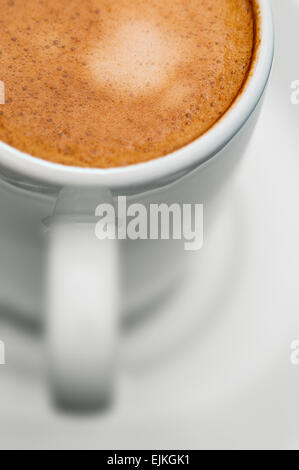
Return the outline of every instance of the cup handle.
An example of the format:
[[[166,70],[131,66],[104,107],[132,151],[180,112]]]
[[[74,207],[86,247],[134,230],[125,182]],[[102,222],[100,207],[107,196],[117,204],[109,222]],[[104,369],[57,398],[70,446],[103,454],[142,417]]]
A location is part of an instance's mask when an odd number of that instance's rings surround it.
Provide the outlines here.
[[[118,284],[118,252],[116,240],[98,240],[95,231],[96,222],[95,209],[99,203],[113,203],[112,196],[108,191],[94,190],[63,189],[59,194],[54,215],[50,220],[48,234],[47,304],[46,309],[47,326],[46,331],[49,355],[49,378],[53,397],[58,404],[70,408],[93,408],[107,405],[113,396],[116,368],[116,351],[118,340],[119,291]]]

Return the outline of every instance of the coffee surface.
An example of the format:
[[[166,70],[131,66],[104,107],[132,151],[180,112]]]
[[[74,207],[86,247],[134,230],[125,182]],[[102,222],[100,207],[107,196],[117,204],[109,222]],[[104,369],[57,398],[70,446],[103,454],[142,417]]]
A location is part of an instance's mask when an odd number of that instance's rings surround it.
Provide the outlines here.
[[[122,166],[145,161],[165,155],[185,145],[202,135],[227,111],[241,90],[251,64],[254,42],[254,15],[251,0],[19,0],[0,0],[0,79],[5,83],[5,104],[0,106],[0,140],[36,157],[62,164],[98,168]]]

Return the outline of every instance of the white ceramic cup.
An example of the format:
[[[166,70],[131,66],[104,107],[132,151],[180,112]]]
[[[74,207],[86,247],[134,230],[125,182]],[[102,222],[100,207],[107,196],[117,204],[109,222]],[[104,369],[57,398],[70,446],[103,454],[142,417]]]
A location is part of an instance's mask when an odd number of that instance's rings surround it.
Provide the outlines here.
[[[223,118],[202,137],[181,149],[165,157],[133,166],[109,169],[91,169],[70,167],[51,163],[28,155],[0,142],[0,174],[16,187],[22,187],[38,195],[48,191],[57,196],[56,208],[49,222],[49,256],[46,309],[47,313],[50,377],[52,388],[57,400],[68,406],[93,407],[104,403],[111,398],[114,385],[118,341],[119,295],[119,275],[118,244],[114,241],[98,241],[95,235],[95,209],[98,204],[105,202],[113,203],[115,195],[128,195],[135,200],[143,193],[142,200],[149,203],[158,189],[162,188],[167,200],[167,193],[176,182],[197,169],[217,155],[223,158],[229,153],[240,153],[256,119],[260,102],[270,74],[274,48],[274,34],[272,16],[269,0],[257,0],[260,12],[260,29],[261,39],[256,60],[244,91]]]

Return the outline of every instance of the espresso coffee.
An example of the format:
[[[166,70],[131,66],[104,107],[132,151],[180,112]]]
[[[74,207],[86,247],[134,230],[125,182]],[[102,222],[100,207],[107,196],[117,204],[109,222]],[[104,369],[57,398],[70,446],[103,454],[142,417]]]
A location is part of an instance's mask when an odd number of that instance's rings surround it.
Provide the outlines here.
[[[0,106],[0,139],[23,152],[52,162],[81,167],[104,168],[123,166],[146,161],[169,154],[199,137],[218,121],[230,107],[241,91],[250,69],[255,47],[255,14],[252,0],[0,0],[1,11],[0,26],[0,78],[5,84],[5,104]]]

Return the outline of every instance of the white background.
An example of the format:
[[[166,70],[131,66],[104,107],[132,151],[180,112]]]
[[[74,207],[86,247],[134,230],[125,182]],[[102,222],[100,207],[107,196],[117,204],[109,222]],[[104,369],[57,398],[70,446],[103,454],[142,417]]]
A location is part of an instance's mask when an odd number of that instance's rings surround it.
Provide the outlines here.
[[[120,377],[118,398],[114,408],[105,414],[79,418],[58,413],[48,404],[44,375],[43,343],[35,312],[39,311],[40,273],[42,269],[42,249],[40,235],[28,221],[28,201],[23,204],[1,187],[0,268],[0,338],[6,341],[8,365],[0,368],[0,448],[55,448],[141,449],[166,448],[176,449],[263,448],[299,448],[299,368],[290,364],[291,342],[299,337],[299,135],[298,130],[299,106],[290,105],[291,82],[299,79],[299,0],[272,0],[276,26],[276,56],[271,80],[260,119],[246,153],[212,205],[206,208],[212,221],[204,248],[196,258],[191,279],[181,291],[167,303],[159,316],[123,333],[123,358]],[[22,313],[26,322],[19,321]]]

